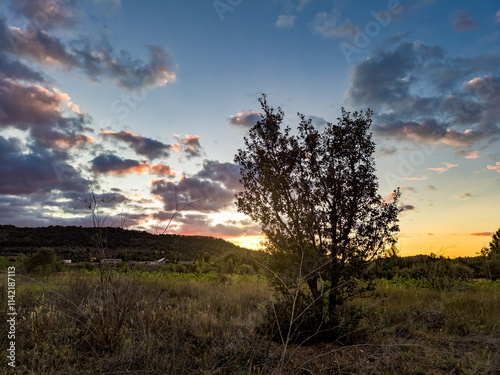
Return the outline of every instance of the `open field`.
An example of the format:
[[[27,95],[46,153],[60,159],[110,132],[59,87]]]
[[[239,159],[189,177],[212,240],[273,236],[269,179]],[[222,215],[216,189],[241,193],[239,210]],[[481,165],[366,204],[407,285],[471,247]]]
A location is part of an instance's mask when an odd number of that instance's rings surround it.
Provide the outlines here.
[[[303,346],[290,345],[283,353],[283,345],[269,340],[261,329],[267,305],[272,299],[271,291],[262,277],[237,275],[209,278],[195,274],[186,274],[181,278],[145,273],[116,274],[109,282],[109,288],[100,291],[99,275],[76,270],[57,273],[40,281],[18,276],[16,306],[19,313],[16,330],[17,354],[17,373],[34,374],[293,374],[497,374],[500,366],[500,286],[498,282],[466,284],[445,290],[418,287],[410,282],[390,282],[379,279],[375,291],[351,302],[344,309],[346,335],[341,342]],[[6,278],[2,277],[0,310],[6,311]],[[6,332],[4,327],[1,336],[2,348],[7,346]],[[0,366],[6,368],[6,357],[2,356]]]

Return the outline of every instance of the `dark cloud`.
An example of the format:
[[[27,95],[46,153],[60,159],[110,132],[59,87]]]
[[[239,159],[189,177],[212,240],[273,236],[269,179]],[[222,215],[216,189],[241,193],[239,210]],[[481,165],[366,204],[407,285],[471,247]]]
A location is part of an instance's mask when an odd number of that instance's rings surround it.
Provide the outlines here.
[[[222,223],[220,223],[215,225],[211,231],[215,232],[219,236],[226,238],[244,236],[261,235],[262,233],[261,227],[259,225],[255,224],[243,226],[239,225],[233,225]]]
[[[70,97],[56,89],[48,89],[39,85],[27,85],[7,79],[0,78],[0,128],[13,127],[22,130],[28,130],[36,144],[44,147],[63,150],[93,142],[93,138],[80,132],[87,131],[90,118],[79,111],[78,107],[73,104]]]
[[[51,66],[55,66],[59,65],[68,68],[72,68],[78,64],[78,60],[75,54],[70,53],[61,41],[44,30],[40,29],[30,28],[25,29],[9,27],[10,26],[5,24],[1,29],[0,39],[5,41],[2,46],[5,52],[16,55],[21,58],[25,58],[39,63],[43,65]]]
[[[152,181],[152,186],[151,193],[160,197],[164,204],[165,210],[170,211],[188,205],[185,209],[189,211],[210,212],[218,212],[234,204],[235,196],[243,188],[238,181],[240,178],[239,166],[231,163],[222,163],[212,160],[205,160],[202,169],[192,177],[182,177],[180,181],[176,183],[162,179]]]
[[[22,151],[21,141],[17,138],[11,138],[7,139],[1,136],[0,137],[0,158],[4,158],[9,156],[10,155],[18,153],[21,153]]]
[[[0,135],[0,154],[2,161],[0,165],[0,194],[15,195],[26,195],[39,192],[50,192],[51,190],[70,191],[85,191],[86,187],[86,181],[80,177],[79,172],[73,167],[67,163],[59,162],[50,154],[42,155],[34,153],[23,153],[19,140],[14,138],[6,139]],[[58,170],[65,169],[64,179],[52,166],[57,163],[62,167]]]
[[[234,127],[241,128],[246,130],[254,126],[262,118],[260,112],[256,111],[243,111],[231,116],[229,119],[229,124]]]
[[[39,72],[35,71],[18,60],[0,52],[0,79],[4,80],[4,79],[8,78],[11,80],[21,80],[31,82],[37,82],[41,83],[45,82],[45,78],[43,74]]]
[[[148,62],[132,57],[129,52],[122,50],[116,52],[111,45],[102,43],[97,45],[87,39],[73,40],[69,46],[43,29],[30,27],[26,29],[12,28],[7,25],[4,20],[0,19],[0,49],[6,53],[34,61],[44,66],[56,66],[71,70],[75,70],[91,81],[100,81],[107,79],[115,82],[118,86],[132,90],[144,90],[165,85],[168,82],[174,81],[176,77],[175,71],[176,67],[172,60],[168,51],[160,46],[147,46],[150,57]]]
[[[214,224],[214,220],[205,214],[181,213],[176,216],[172,230],[175,226],[175,232],[186,235],[190,234],[212,236],[226,238],[237,237],[245,235],[261,235],[261,230],[260,226],[247,220],[241,221],[227,221],[223,223]],[[173,214],[173,212],[162,212],[153,214],[153,217],[163,222],[168,221]]]
[[[84,134],[80,134],[67,130],[63,131],[46,127],[32,129],[31,134],[38,143],[44,147],[60,150],[66,150],[87,145],[95,142],[94,138]]]
[[[432,185],[428,185],[427,188],[427,189],[435,191],[439,189],[437,188],[436,187]]]
[[[403,205],[399,207],[402,211],[411,211],[415,210],[415,206],[406,204],[407,205]]]
[[[227,162],[221,163],[215,160],[205,160],[202,168],[194,177],[196,178],[205,179],[218,182],[223,184],[226,188],[237,191],[241,190],[242,186],[239,181],[241,178],[240,170],[240,166],[236,164]]]
[[[34,193],[30,195],[22,196],[0,196],[0,209],[2,213],[0,220],[0,224],[11,224],[21,226],[30,226],[35,227],[53,225],[69,225],[84,226],[88,227],[93,225],[90,219],[90,212],[80,200],[90,196],[83,192],[69,192],[51,191],[42,193]],[[106,214],[111,213],[113,209],[117,208],[127,199],[124,196],[115,194],[111,195],[96,194],[96,200],[105,197],[108,203],[101,206]],[[120,217],[114,217],[110,214],[104,224],[110,226],[120,226]],[[72,218],[64,218],[60,216],[64,213],[71,213]]]
[[[73,7],[74,1],[48,0],[12,0],[10,3],[11,10],[18,16],[24,17],[34,24],[40,27],[42,26],[47,29],[50,29],[58,27],[70,27],[75,25],[79,18],[79,12]]]
[[[351,84],[346,96],[357,104],[382,106],[386,107],[395,102],[399,102],[409,96],[409,90],[411,82],[414,78],[409,76],[409,74],[415,66],[416,62],[415,52],[411,43],[403,43],[393,50],[386,52],[382,52],[366,61],[354,67],[351,79]]]
[[[403,190],[407,190],[412,192],[415,193],[417,192],[417,189],[413,187],[407,186],[403,187],[400,188]]]
[[[475,29],[480,25],[472,19],[472,15],[470,11],[460,10],[456,12],[452,18],[453,26],[454,29],[463,32],[470,31]]]
[[[153,139],[137,135],[127,131],[114,132],[108,131],[104,131],[100,133],[104,137],[111,138],[122,141],[129,144],[130,147],[134,149],[137,154],[140,155],[145,156],[151,160],[158,158],[165,157],[169,157],[172,146]]]
[[[100,78],[107,78],[113,80],[120,86],[127,89],[136,90],[143,90],[166,85],[166,83],[174,81],[176,77],[175,71],[176,67],[171,58],[168,50],[156,45],[148,46],[150,61],[146,63],[139,59],[133,57],[126,51],[122,50],[116,53],[110,45],[104,46],[95,46],[86,41],[80,44],[76,50],[72,51],[78,58],[77,63],[68,67],[79,69],[84,72],[87,78],[96,81]]]
[[[397,121],[374,126],[374,130],[380,135],[401,140],[411,140],[420,143],[427,143],[432,144],[443,143],[450,146],[457,147],[465,147],[484,138],[484,133],[470,130],[462,133],[448,128],[448,124],[442,124],[433,119],[418,122],[408,121],[409,122]]]
[[[0,80],[0,126],[12,126],[22,130],[26,130],[34,126],[47,125],[58,125],[65,124],[66,120],[61,110],[62,106],[70,102],[69,96],[55,89],[47,89],[38,85],[24,85],[20,83],[9,80]]]
[[[164,204],[164,207],[166,211],[174,210],[178,207],[185,207],[185,210],[191,211],[210,212],[218,212],[234,203],[235,193],[216,182],[201,179],[193,177],[184,177],[177,183],[171,182],[163,179],[159,180],[153,180],[152,185],[151,193],[160,197]]]
[[[94,158],[90,161],[91,170],[97,174],[112,174],[119,175],[136,172],[150,172],[150,166],[147,162],[120,158],[107,152],[100,155],[92,137],[91,118],[72,102],[69,95],[57,89],[55,81],[45,73],[54,68],[64,73],[69,72],[91,81],[101,82],[110,81],[123,88],[143,92],[175,80],[175,66],[167,50],[158,46],[147,46],[148,59],[140,59],[123,50],[118,50],[109,44],[104,36],[97,42],[86,35],[92,35],[84,29],[83,17],[94,17],[81,11],[84,3],[72,0],[7,0],[8,14],[0,17],[0,131],[17,129],[24,133],[24,139],[10,138],[0,135],[0,209],[2,213],[2,222],[20,225],[89,225],[88,214],[75,198],[88,192],[90,182],[81,177],[83,169],[73,149],[77,147],[89,152]],[[114,138],[128,143],[139,154],[151,159],[167,156],[171,146],[148,138],[120,132]],[[192,156],[200,152],[199,140],[182,139],[186,155]],[[158,164],[151,168],[152,172],[167,176],[175,175],[167,165]],[[120,191],[115,191],[115,198],[108,208],[115,208],[126,199]],[[75,217],[67,220],[60,218],[62,213],[71,212]],[[136,202],[129,207],[140,209],[141,202]],[[97,185],[91,189],[98,192],[101,187]],[[99,7],[95,1],[89,7]]]
[[[181,138],[180,136],[176,135],[174,136],[179,143],[180,147],[180,151],[185,155],[188,160],[194,157],[200,157],[204,154],[203,150],[199,141],[199,136],[195,136],[187,134],[185,138]]]
[[[500,97],[500,57],[496,54],[488,54],[464,58],[450,57],[440,46],[429,46],[419,42],[403,42],[386,51],[379,50],[369,59],[354,67],[350,87],[346,93],[346,98],[349,104],[355,107],[370,107],[375,111],[373,131],[382,137],[400,140],[410,140],[416,143],[438,144],[455,148],[470,147],[478,143],[496,141],[500,134],[500,108],[497,104]]]
[[[140,163],[139,161],[130,159],[123,159],[115,155],[111,154],[101,154],[93,159],[91,162],[91,168],[93,172],[101,174],[110,174],[121,175],[131,173],[143,173],[149,171],[149,165],[146,163]]]

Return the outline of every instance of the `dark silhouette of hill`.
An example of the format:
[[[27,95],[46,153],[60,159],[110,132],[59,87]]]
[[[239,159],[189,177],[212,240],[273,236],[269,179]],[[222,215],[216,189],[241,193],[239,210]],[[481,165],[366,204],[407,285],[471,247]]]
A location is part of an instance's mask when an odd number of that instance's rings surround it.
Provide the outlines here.
[[[125,260],[150,260],[165,258],[172,261],[181,260],[193,260],[208,252],[214,260],[222,258],[232,252],[251,252],[251,250],[245,249],[219,238],[203,236],[188,236],[168,234],[160,235],[155,235],[144,231],[128,230],[112,227],[103,228],[106,235],[108,253],[109,257],[116,257]],[[18,227],[11,225],[0,225],[0,255],[29,254],[36,252],[39,248],[46,247],[53,248],[56,254],[66,259],[71,259],[75,262],[88,260],[93,247],[93,236],[95,232],[94,228],[70,226],[26,227]]]

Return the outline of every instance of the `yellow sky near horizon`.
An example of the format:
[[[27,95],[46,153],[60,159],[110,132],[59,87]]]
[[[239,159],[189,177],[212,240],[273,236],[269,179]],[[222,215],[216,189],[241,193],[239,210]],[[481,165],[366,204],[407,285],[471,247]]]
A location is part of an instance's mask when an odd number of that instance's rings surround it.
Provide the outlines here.
[[[439,256],[454,258],[459,257],[472,257],[477,256],[483,246],[488,246],[491,241],[492,233],[460,234],[453,233],[451,234],[440,234],[429,233],[425,234],[402,234],[398,239],[397,247],[400,251],[400,256],[425,255],[429,255],[433,253]],[[248,237],[232,238],[226,240],[239,246],[255,250],[261,249],[260,242],[266,237],[262,236],[246,236]]]

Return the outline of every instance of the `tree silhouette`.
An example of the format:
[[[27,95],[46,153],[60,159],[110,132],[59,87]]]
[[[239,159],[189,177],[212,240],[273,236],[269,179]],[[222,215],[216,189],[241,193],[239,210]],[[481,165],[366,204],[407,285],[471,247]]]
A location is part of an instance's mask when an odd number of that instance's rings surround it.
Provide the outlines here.
[[[491,255],[496,255],[500,256],[500,227],[492,237],[492,240],[489,245],[489,251]]]
[[[279,107],[276,111],[268,106],[265,93],[259,100],[263,111],[261,120],[251,129],[245,140],[245,149],[239,149],[234,161],[241,166],[241,181],[245,190],[237,195],[237,209],[260,224],[267,239],[267,247],[271,252],[287,256],[288,261],[296,265],[294,272],[285,267],[287,273],[293,272],[306,282],[314,300],[326,304],[330,312],[361,289],[353,280],[361,274],[368,260],[383,252],[396,242],[395,235],[399,229],[397,224],[399,189],[395,190],[390,199],[385,200],[377,193],[378,185],[373,154],[376,147],[369,132],[372,111],[348,113],[343,109],[337,124],[328,123],[322,131],[316,129],[301,113],[298,132],[295,136],[287,125],[282,131],[284,113]]]

